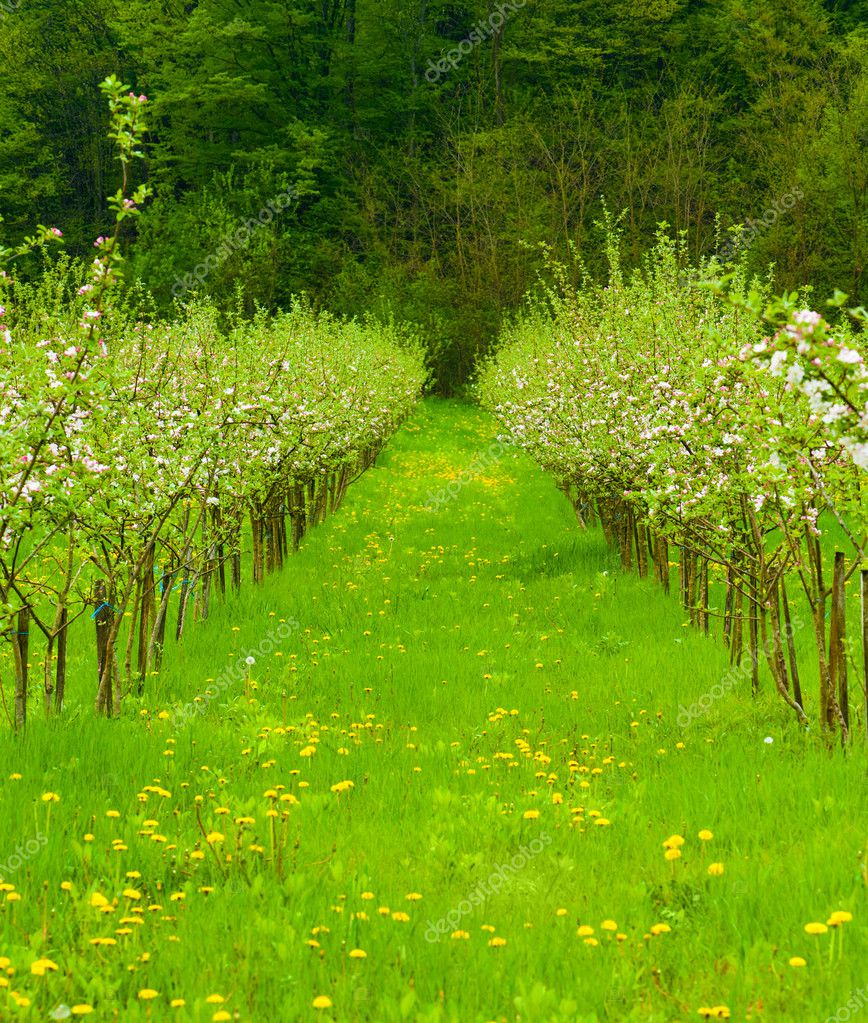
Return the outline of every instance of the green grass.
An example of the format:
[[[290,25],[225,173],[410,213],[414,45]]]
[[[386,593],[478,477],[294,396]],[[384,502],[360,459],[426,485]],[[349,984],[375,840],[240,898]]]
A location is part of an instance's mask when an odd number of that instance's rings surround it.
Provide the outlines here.
[[[490,445],[497,429],[485,414],[456,402],[426,401],[333,519],[313,532],[283,573],[191,629],[141,702],[129,700],[118,723],[91,718],[91,678],[70,681],[70,722],[43,722],[35,712],[24,741],[2,735],[0,874],[22,897],[0,905],[0,955],[11,959],[9,987],[32,1001],[28,1009],[0,991],[0,1018],[44,1020],[60,1003],[93,1005],[92,1019],[209,1021],[221,1008],[240,1021],[665,1021],[699,1019],[698,1008],[726,1004],[735,1020],[825,1020],[867,980],[865,751],[828,751],[768,692],[751,701],[748,683],[728,693],[684,729],[677,714],[718,682],[728,667],[723,645],[686,628],[677,600],[618,570],[598,531],[581,532],[564,497],[524,456],[507,453],[435,512],[423,505]],[[236,683],[188,725],[157,716],[194,697],[283,618],[300,623],[275,654],[257,657],[249,685]],[[803,929],[840,908],[855,915],[839,932],[811,937]],[[477,887],[516,855],[523,861],[499,886]],[[662,842],[675,833],[685,836],[682,859],[667,863]],[[10,872],[9,857],[31,838],[39,848]],[[44,955],[59,968],[34,977],[29,964]],[[119,905],[106,914],[90,903],[94,891]],[[268,790],[296,796],[298,805],[264,796]],[[594,928],[595,946],[576,933],[580,924]],[[430,926],[453,912],[445,937]],[[724,863],[723,876],[708,876],[710,862]],[[136,997],[146,987],[159,992],[149,1003]],[[97,936],[116,938],[113,947],[90,944]],[[807,968],[789,967],[790,956],[804,956]],[[615,920],[621,940],[601,927]],[[312,1007],[323,994],[333,1007]]]

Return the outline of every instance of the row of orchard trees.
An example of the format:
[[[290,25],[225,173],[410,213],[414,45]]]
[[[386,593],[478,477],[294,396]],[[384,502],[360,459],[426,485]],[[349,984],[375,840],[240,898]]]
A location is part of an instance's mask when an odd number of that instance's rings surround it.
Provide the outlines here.
[[[26,718],[28,644],[38,631],[47,641],[43,685],[46,707],[63,705],[67,628],[76,614],[93,614],[97,623],[99,678],[97,711],[118,713],[123,688],[140,687],[152,667],[159,667],[173,591],[174,634],[179,638],[188,619],[206,617],[214,589],[240,588],[242,580],[242,548],[250,548],[254,584],[279,567],[307,530],[340,505],[349,483],[366,469],[417,398],[425,375],[422,353],[396,331],[314,315],[300,306],[276,318],[243,325],[223,337],[210,309],[195,309],[176,323],[138,326],[118,338],[104,338],[104,352],[84,358],[74,322],[62,327],[53,316],[48,337],[39,338],[24,326],[12,326],[0,352],[0,383],[5,397],[0,415],[0,584],[6,637],[12,640],[16,669],[16,719],[20,726]],[[125,611],[133,612],[123,651],[117,648]]]
[[[241,322],[224,331],[211,308],[193,305],[173,323],[145,323],[126,313],[117,299],[118,233],[96,241],[96,257],[83,280],[71,266],[47,274],[40,286],[17,285],[7,273],[0,276],[0,633],[12,648],[15,676],[13,712],[0,685],[6,717],[19,728],[26,723],[32,652],[40,634],[45,644],[42,690],[46,712],[63,708],[70,624],[85,614],[96,622],[98,677],[96,711],[119,714],[123,693],[142,688],[146,677],[160,662],[167,630],[180,637],[188,620],[206,618],[214,592],[242,586],[242,552],[250,548],[254,584],[279,567],[307,530],[340,504],[350,483],[366,470],[417,399],[425,379],[424,354],[415,339],[396,327],[338,320],[298,305],[281,315]],[[136,122],[144,97],[126,96],[116,82],[107,84],[125,170],[135,150]],[[144,199],[142,189],[128,197],[123,188],[113,202],[119,227]],[[60,232],[42,229],[35,243]]]
[[[716,616],[734,664],[745,665],[757,690],[760,664],[765,661],[778,692],[804,723],[812,713],[803,693],[794,638],[794,604],[809,606],[819,677],[817,716],[825,728],[849,735],[858,712],[848,686],[859,645],[857,628],[847,635],[844,584],[862,567],[862,633],[866,632],[868,495],[868,379],[865,337],[857,328],[865,310],[851,310],[834,329],[795,295],[771,301],[762,282],[748,281],[737,267],[717,287],[701,283],[724,272],[716,261],[691,269],[679,244],[662,233],[641,271],[627,277],[619,270],[617,234],[609,232],[609,282],[599,286],[589,281],[575,294],[554,287],[537,297],[507,332],[499,352],[480,372],[480,398],[500,419],[508,436],[551,472],[573,502],[581,522],[599,520],[609,542],[619,549],[623,565],[654,576],[669,589],[671,546],[679,547],[680,593],[694,623],[707,631]],[[823,539],[828,526],[845,539],[836,554]]]

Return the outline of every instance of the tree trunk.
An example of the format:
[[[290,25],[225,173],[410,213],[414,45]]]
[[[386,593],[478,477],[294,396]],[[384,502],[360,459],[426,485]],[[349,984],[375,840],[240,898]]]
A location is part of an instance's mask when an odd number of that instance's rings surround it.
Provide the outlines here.
[[[847,650],[846,645],[846,611],[845,596],[846,560],[844,552],[835,552],[833,583],[831,600],[830,659],[830,677],[833,690],[837,695],[842,731],[842,739],[846,741],[849,731],[850,718],[849,707]]]
[[[800,706],[804,706],[802,695],[795,647],[794,636],[784,578],[782,577],[780,582],[782,607],[783,611],[789,664],[792,681],[794,699]]]
[[[30,613],[29,608],[24,608],[19,611],[17,619],[17,630],[13,640],[13,653],[15,665],[15,726],[18,731],[26,729],[27,705],[29,638]]]
[[[58,630],[54,701],[55,713],[62,713],[65,696],[65,689],[67,662],[68,618],[68,608],[62,607],[60,622]]]
[[[96,608],[92,617],[95,625],[98,675],[98,688],[95,704],[95,713],[110,716],[113,707],[112,690],[112,668],[111,659],[112,653],[108,648],[108,642],[113,622],[113,612],[107,597],[106,584],[100,583],[96,586],[95,599]]]

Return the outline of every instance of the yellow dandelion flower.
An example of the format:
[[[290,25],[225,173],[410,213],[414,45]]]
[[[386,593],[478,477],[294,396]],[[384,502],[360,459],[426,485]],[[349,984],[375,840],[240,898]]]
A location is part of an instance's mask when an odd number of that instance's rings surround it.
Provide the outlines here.
[[[51,960],[46,958],[41,958],[31,963],[31,973],[36,976],[42,976],[48,971],[57,971],[59,966]]]
[[[655,936],[662,934],[671,932],[671,927],[665,923],[657,923],[650,928],[651,934]]]
[[[138,998],[141,1000],[147,1001],[152,1000],[158,997],[159,992],[153,989],[147,988],[139,989]]]
[[[535,809],[530,809],[523,812],[523,819],[530,820],[539,818],[540,814],[540,811]]]
[[[312,1007],[316,1009],[326,1009],[331,1008],[333,1003],[329,997],[325,995],[320,995],[313,998]]]
[[[788,961],[789,965],[794,968],[800,968],[806,966],[806,961],[803,957],[797,956],[792,956]]]
[[[367,957],[367,953],[363,950],[358,948],[354,948],[349,953],[349,957],[355,959],[363,959]]]
[[[805,925],[804,929],[807,934],[814,935],[818,935],[825,934],[828,930],[827,925],[820,922],[811,922]]]
[[[842,923],[851,922],[853,918],[852,912],[844,911],[834,911],[830,916],[827,922],[828,925],[834,927],[840,926]]]
[[[707,871],[710,876],[721,876],[724,872],[725,868],[723,863],[716,862],[710,864]]]
[[[681,858],[682,854],[679,848],[675,847],[672,847],[665,850],[665,859],[668,861],[673,861]]]
[[[703,842],[712,840],[714,836],[712,832],[708,829],[704,829],[698,832],[698,838]]]

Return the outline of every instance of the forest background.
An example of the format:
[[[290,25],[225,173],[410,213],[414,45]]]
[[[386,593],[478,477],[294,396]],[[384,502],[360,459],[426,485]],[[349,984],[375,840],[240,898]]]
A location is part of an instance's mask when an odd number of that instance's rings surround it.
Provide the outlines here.
[[[136,172],[154,197],[123,239],[132,263],[126,280],[140,280],[155,313],[170,311],[173,301],[199,291],[225,309],[284,308],[300,292],[338,314],[373,314],[419,323],[433,348],[437,382],[446,394],[457,390],[551,257],[564,263],[572,283],[601,269],[604,207],[621,217],[625,261],[636,265],[661,222],[687,235],[689,255],[743,256],[758,271],[773,263],[779,289],[810,283],[822,297],[841,287],[855,303],[868,303],[868,0],[284,0],[165,0],[6,0],[0,6],[0,246],[16,244],[38,221],[62,227],[68,254],[89,259],[94,238],[109,227],[106,199],[120,184],[99,83],[112,72],[148,98],[148,135]],[[45,254],[36,253],[17,272],[35,274]],[[737,241],[726,232],[742,224]]]

